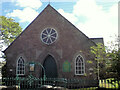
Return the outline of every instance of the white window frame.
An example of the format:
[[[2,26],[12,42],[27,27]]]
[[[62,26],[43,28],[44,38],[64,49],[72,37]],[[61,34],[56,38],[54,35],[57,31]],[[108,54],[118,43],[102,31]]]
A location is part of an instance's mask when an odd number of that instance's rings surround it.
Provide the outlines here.
[[[47,45],[50,45],[53,44],[57,40],[58,37],[58,34],[57,31],[54,28],[46,28],[41,32],[41,36],[40,37],[43,43],[47,44]],[[50,37],[49,36],[51,43],[48,43],[48,41],[45,42],[42,37],[44,31],[47,31],[48,29],[50,29],[50,31],[54,30],[55,31],[54,34],[56,34],[56,37],[54,37],[55,39],[54,41],[51,40],[51,37],[53,37],[53,36],[51,36],[51,34],[50,33],[52,32],[49,33],[50,34]],[[48,31],[46,35],[46,38],[48,38]],[[44,38],[45,39],[45,38]],[[48,40],[48,39],[47,39]]]
[[[85,62],[83,57],[79,54],[80,55],[76,55],[78,56],[75,58],[75,75],[85,75]],[[78,70],[76,68],[76,67],[80,67],[80,66],[76,66],[77,60],[78,57],[82,58],[83,62],[82,61],[83,65],[81,63],[81,68]],[[84,71],[82,72],[84,73],[77,73],[77,71]]]
[[[25,65],[25,61],[23,57],[19,57],[17,61],[16,70],[16,75],[25,75]],[[22,61],[23,59],[22,64],[24,64],[24,66],[22,66],[23,69],[21,71],[24,73],[17,73],[20,72],[20,70],[18,72],[18,68],[21,66],[18,66],[18,61],[22,59]],[[23,63],[23,61],[24,61],[24,62]]]

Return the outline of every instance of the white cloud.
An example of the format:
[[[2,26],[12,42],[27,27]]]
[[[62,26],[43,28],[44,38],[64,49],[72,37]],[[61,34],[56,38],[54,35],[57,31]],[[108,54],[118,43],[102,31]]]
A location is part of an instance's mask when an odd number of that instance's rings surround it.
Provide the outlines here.
[[[21,7],[30,7],[36,9],[40,8],[42,4],[40,0],[16,0],[16,3],[18,4],[15,4]]]
[[[80,16],[81,15],[85,15],[88,19],[88,21],[83,24],[83,22],[81,25],[81,22],[78,22],[77,27],[81,29],[84,33],[90,37],[104,37],[105,43],[106,45],[106,42],[110,41],[110,36],[114,36],[116,34],[117,36],[118,32],[118,24],[117,26],[118,20],[117,22],[118,18],[117,20],[118,16],[116,15],[118,15],[117,10],[118,12],[117,8],[117,4],[113,5],[109,10],[109,12],[103,11],[101,7],[96,4],[95,0],[91,0],[91,2],[90,2],[87,0],[79,0],[79,1],[74,8],[74,11],[78,9],[79,9],[79,12],[81,13],[76,12],[78,11],[74,12],[75,14]],[[85,1],[88,1],[86,4]],[[91,4],[91,8],[90,6]]]
[[[101,7],[98,7],[96,4],[95,0],[79,0],[74,7],[73,13],[74,13],[78,16],[83,15],[89,17],[89,18],[94,17],[94,13],[92,12],[98,12],[98,10],[101,11],[98,9],[101,9]]]
[[[106,45],[106,42],[110,41],[109,37],[112,36],[113,36],[118,34],[118,7],[117,9],[118,5],[116,4],[115,4],[112,6],[111,7],[108,11],[103,10],[103,7],[99,5],[96,4],[96,0],[78,0],[78,1],[74,7],[72,13],[67,13],[62,10],[61,11],[62,13],[61,14],[66,17],[69,21],[73,21],[71,22],[76,25],[79,29],[89,37],[104,37],[105,43]],[[77,20],[78,18],[78,22]],[[82,18],[83,17],[85,18]],[[81,20],[82,19],[84,20]]]
[[[33,9],[29,7],[25,8],[22,10],[18,10],[20,9],[13,10],[13,12],[12,13],[8,13],[7,16],[10,17],[18,17],[20,20],[20,22],[30,22],[34,20],[35,18],[39,13],[37,12]]]
[[[35,17],[39,14],[36,10],[41,7],[42,4],[40,0],[12,0],[10,1],[16,3],[17,6],[23,7],[23,9],[22,10],[18,9],[13,10],[13,12],[7,14],[6,16],[11,17],[16,17],[20,19],[20,22],[30,22],[35,19]]]
[[[77,22],[77,19],[73,13],[68,13],[64,12],[64,10],[63,9],[59,9],[58,11],[62,16],[63,14],[65,18],[69,20],[69,21],[73,23]]]

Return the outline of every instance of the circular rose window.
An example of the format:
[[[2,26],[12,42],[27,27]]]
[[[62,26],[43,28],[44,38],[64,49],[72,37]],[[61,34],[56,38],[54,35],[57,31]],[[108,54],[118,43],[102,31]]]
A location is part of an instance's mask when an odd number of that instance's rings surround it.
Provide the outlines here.
[[[44,41],[44,43],[49,45],[55,42],[57,38],[58,35],[57,34],[56,30],[52,28],[48,28],[44,30],[43,30],[41,34],[41,39],[43,43]]]

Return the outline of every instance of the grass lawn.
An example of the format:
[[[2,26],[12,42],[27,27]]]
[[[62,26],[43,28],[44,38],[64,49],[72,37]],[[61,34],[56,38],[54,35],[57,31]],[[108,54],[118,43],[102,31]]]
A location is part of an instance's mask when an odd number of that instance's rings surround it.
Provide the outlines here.
[[[117,89],[118,87],[118,81],[113,81],[111,84],[111,80],[114,80],[114,78],[108,78],[110,79],[100,80],[99,82],[99,86],[101,88],[106,88],[113,89]],[[73,90],[95,90],[99,87],[91,87],[92,88],[86,88],[74,89],[70,89]],[[120,84],[120,81],[119,82]]]
[[[113,88],[118,88],[118,82],[116,81],[117,82],[113,81],[111,84],[111,80],[114,80],[114,78],[108,78],[110,79],[100,80],[99,82],[99,86],[103,88],[110,88],[115,89]]]

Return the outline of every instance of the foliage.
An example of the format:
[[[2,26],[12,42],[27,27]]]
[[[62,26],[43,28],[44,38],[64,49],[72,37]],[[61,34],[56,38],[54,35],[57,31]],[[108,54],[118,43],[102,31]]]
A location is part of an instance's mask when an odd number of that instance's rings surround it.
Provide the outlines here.
[[[6,16],[0,16],[0,52],[1,56],[0,54],[0,60],[5,60],[3,58],[5,58],[4,53],[3,55],[2,50],[3,46],[7,46],[11,44],[10,43],[14,41],[18,35],[22,32],[22,28],[20,27],[19,23],[15,22],[14,19],[5,17]],[[4,62],[0,62],[0,69],[5,63],[5,61]]]
[[[5,17],[6,16],[0,16],[0,37],[4,42],[4,43],[8,45],[12,42],[14,41],[14,38],[15,40],[17,36],[22,32],[22,28],[20,27],[19,23],[15,22],[14,19]]]
[[[91,52],[95,57],[96,62],[97,60],[97,74],[98,74],[100,75],[97,77],[103,78],[115,78],[120,80],[120,50],[118,46],[119,43],[118,40],[119,42],[118,38],[120,37],[117,37],[117,41],[112,42],[114,41],[109,42],[109,45],[106,47],[105,48],[102,44],[98,43],[96,46],[92,46],[91,48]]]
[[[108,46],[106,50],[107,50],[107,58],[108,58],[107,62],[108,60],[107,65],[107,75],[108,73],[109,77],[119,79],[120,81],[120,69],[119,71],[120,67],[120,50],[119,46],[120,42],[120,37],[118,36],[114,42],[112,41],[108,43],[111,45]]]
[[[98,76],[98,79],[100,79],[100,77],[104,76],[105,70],[104,66],[105,67],[106,53],[104,45],[101,43],[97,43],[96,46],[94,46],[90,47],[91,51],[91,52],[94,56],[96,58],[94,58],[97,62],[97,67],[96,72]]]
[[[98,60],[96,61],[101,60],[98,62],[102,62],[104,59],[104,57],[106,53],[104,45],[101,43],[97,43],[96,46],[92,46],[91,49],[91,54],[92,52],[95,56],[95,60]]]
[[[108,71],[106,72],[111,73],[112,72],[117,75],[114,77],[117,78],[120,80],[120,50],[111,50],[113,51],[107,54],[109,58],[110,62],[109,64]]]

